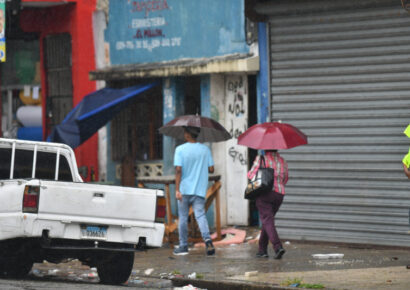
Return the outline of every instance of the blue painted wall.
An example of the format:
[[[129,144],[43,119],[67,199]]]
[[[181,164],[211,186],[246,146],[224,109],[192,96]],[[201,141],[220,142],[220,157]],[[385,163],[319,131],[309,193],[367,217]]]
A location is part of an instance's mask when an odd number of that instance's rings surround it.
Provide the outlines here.
[[[210,90],[211,84],[210,75],[202,75],[201,78],[200,90],[201,98],[201,116],[207,117],[211,118],[211,99]],[[208,222],[212,227],[214,224],[214,203],[212,203],[212,204],[209,208],[206,214]],[[210,143],[205,143],[206,145],[210,147]],[[212,185],[209,183],[208,187]]]
[[[116,0],[110,2],[109,21],[105,34],[105,39],[110,43],[110,55],[112,65],[139,63],[145,63],[174,60],[184,58],[194,58],[218,56],[235,53],[245,53],[249,51],[245,37],[244,0],[202,0],[198,1],[186,0],[164,0],[146,1]]]
[[[257,75],[257,119],[258,123],[268,122],[270,118],[269,113],[269,74],[270,76],[269,70],[268,43],[266,23],[258,23],[258,40],[260,63],[260,70]]]
[[[173,78],[163,79],[163,123],[165,124],[172,120],[176,117],[184,114],[184,96],[185,83],[184,78],[172,77]],[[163,135],[163,175],[175,175],[175,168],[173,164],[174,156],[175,149],[177,145],[177,140],[173,138]],[[175,185],[170,185],[171,203],[171,207],[173,215],[177,215],[177,201],[175,197]],[[183,141],[179,141],[180,145]]]

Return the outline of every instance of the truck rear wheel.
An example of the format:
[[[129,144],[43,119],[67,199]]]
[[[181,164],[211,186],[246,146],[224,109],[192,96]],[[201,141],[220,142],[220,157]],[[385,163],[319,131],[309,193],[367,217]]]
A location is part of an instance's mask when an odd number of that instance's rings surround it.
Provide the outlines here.
[[[112,254],[108,259],[104,259],[104,263],[102,263],[97,266],[97,270],[99,277],[101,283],[106,284],[116,285],[124,283],[127,281],[132,271],[134,259],[134,252],[123,252],[119,253]]]

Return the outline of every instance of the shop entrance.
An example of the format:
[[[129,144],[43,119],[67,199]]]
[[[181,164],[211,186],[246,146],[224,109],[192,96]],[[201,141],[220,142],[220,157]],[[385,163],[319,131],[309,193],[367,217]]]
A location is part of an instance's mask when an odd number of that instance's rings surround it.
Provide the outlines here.
[[[248,78],[249,97],[248,106],[248,128],[258,123],[257,116],[257,94],[256,75],[249,75]],[[248,222],[250,226],[255,226],[259,224],[258,210],[257,209],[254,200],[249,200],[249,215]],[[258,151],[253,149],[248,149],[248,171],[252,166],[253,161],[258,153]]]

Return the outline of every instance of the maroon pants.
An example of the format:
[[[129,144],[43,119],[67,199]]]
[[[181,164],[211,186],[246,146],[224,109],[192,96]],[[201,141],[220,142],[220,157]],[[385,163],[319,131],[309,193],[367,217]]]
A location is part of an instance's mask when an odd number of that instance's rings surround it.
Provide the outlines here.
[[[258,209],[260,218],[262,225],[262,229],[259,240],[259,252],[266,252],[269,241],[271,242],[275,251],[282,247],[282,245],[275,227],[275,216],[281,205],[283,200],[284,195],[272,191],[256,198],[256,205]]]

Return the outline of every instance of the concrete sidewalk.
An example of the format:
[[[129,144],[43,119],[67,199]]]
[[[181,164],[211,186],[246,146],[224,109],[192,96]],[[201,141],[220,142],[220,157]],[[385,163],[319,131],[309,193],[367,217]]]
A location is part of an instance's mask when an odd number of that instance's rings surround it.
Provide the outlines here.
[[[135,256],[134,273],[139,279],[159,277],[173,279],[176,285],[188,284],[209,289],[295,289],[284,286],[290,281],[297,281],[318,286],[322,285],[327,289],[410,289],[410,270],[405,267],[410,264],[410,249],[386,248],[368,248],[346,245],[294,242],[287,242],[284,246],[287,251],[282,260],[273,260],[273,249],[269,249],[270,258],[256,258],[257,244],[246,243],[218,247],[215,257],[206,257],[203,248],[191,247],[189,255],[183,256],[173,256],[171,246],[165,246],[160,249],[153,249],[146,252],[138,252]],[[315,259],[311,255],[336,253],[345,255],[340,259]],[[192,279],[187,277],[195,273],[198,278]],[[256,236],[257,231],[250,232],[248,228],[248,234]]]

